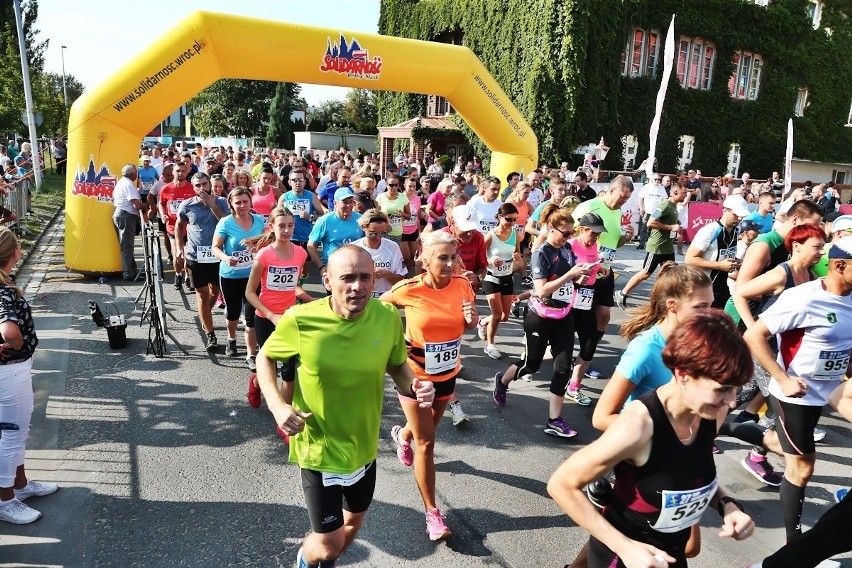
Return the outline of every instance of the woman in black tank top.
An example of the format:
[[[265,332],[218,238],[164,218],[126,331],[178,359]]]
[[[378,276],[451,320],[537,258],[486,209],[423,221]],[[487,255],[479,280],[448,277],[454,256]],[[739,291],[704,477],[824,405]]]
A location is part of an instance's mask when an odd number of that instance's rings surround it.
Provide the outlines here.
[[[707,309],[699,312],[675,330],[662,353],[664,363],[673,373],[672,381],[627,405],[619,417],[598,440],[575,453],[558,468],[549,481],[548,491],[568,515],[590,533],[588,568],[635,567],[686,567],[685,547],[692,525],[697,524],[707,507],[717,508],[724,517],[722,534],[740,540],[749,538],[755,526],[738,503],[727,496],[719,486],[712,452],[713,438],[735,400],[736,389],[752,375],[752,357],[731,318],[721,310]],[[583,493],[583,488],[613,467],[616,480],[611,501],[601,516]],[[727,357],[717,357],[721,349]]]

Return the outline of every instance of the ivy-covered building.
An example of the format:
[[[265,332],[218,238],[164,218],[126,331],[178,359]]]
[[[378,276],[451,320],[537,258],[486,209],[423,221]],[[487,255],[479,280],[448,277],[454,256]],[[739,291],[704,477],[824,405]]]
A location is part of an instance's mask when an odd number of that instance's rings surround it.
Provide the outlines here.
[[[381,34],[464,45],[476,53],[530,123],[538,138],[541,162],[579,164],[575,149],[603,138],[611,148],[602,167],[615,170],[637,166],[648,153],[649,128],[662,75],[665,37],[672,14],[676,14],[674,63],[657,144],[657,161],[662,172],[698,166],[707,176],[737,169],[760,179],[783,167],[788,119],[794,117],[795,157],[816,162],[852,163],[852,4],[845,0],[516,0],[382,0],[379,30]],[[441,101],[424,95],[381,93],[378,100],[379,124],[394,124],[443,106]],[[468,129],[473,150],[487,158],[487,151]]]

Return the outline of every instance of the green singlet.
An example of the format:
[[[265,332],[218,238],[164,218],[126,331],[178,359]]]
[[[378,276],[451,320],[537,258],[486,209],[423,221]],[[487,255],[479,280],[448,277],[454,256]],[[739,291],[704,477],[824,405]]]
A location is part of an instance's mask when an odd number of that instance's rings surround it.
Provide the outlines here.
[[[329,297],[288,309],[262,348],[269,358],[281,361],[297,355],[299,363],[295,384],[293,406],[314,415],[306,420],[305,430],[291,438],[289,459],[305,469],[333,473],[349,473],[374,461],[377,457],[380,420],[384,395],[384,378],[387,366],[405,364],[407,357],[401,318],[395,307],[371,298],[360,317],[351,321],[341,317],[331,310]]]

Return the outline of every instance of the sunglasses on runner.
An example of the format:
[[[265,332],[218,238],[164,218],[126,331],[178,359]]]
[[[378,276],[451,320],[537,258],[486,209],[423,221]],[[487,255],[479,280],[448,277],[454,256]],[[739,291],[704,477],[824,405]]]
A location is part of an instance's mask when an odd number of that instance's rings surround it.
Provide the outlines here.
[[[366,234],[371,238],[376,238],[376,237],[381,235],[383,237],[387,235],[389,233],[385,232],[370,231]]]
[[[513,223],[517,221],[518,217],[502,217],[503,220],[508,222],[512,222]]]

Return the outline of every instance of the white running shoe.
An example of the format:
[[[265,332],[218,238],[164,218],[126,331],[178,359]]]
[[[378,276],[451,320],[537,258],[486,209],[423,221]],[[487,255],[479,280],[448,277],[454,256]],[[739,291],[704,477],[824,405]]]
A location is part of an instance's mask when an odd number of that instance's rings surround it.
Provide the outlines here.
[[[493,359],[498,360],[502,358],[502,353],[492,344],[486,344],[484,351],[487,355]]]
[[[826,438],[827,433],[826,430],[818,428],[814,428],[813,434],[814,440],[815,442],[819,442]]]
[[[482,318],[480,318],[477,324],[477,331],[479,339],[486,342],[486,326]]]
[[[6,501],[0,503],[0,520],[20,525],[32,523],[42,516],[40,512],[31,508],[16,498]]]
[[[448,405],[448,406],[452,416],[452,422],[454,426],[458,426],[469,419],[463,410],[459,400],[455,402]]]
[[[14,490],[15,498],[21,501],[23,501],[32,496],[43,496],[51,494],[57,491],[59,487],[56,483],[50,482],[42,482],[30,480],[23,488]]]

